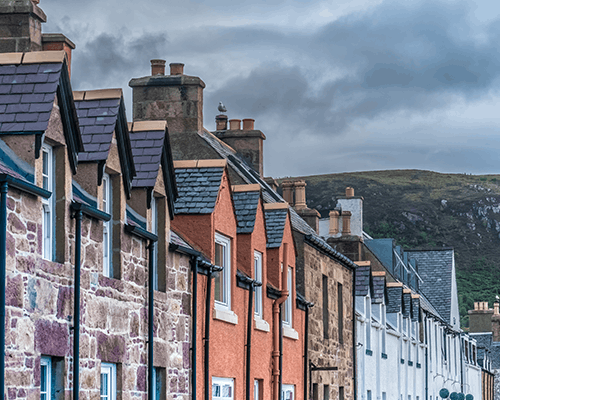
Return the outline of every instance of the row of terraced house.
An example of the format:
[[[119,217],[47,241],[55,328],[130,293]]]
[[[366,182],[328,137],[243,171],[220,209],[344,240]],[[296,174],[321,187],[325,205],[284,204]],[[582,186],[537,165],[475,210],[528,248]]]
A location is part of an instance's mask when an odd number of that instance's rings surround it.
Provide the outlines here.
[[[372,239],[362,229],[362,199],[349,187],[327,219],[306,205],[306,184],[299,180],[276,180],[263,176],[263,132],[255,128],[253,119],[236,120],[217,114],[215,131],[204,129],[202,79],[184,73],[184,64],[172,63],[167,74],[165,60],[151,60],[151,75],[129,81],[133,94],[132,121],[128,120],[122,88],[71,89],[71,59],[76,45],[62,34],[43,34],[41,27],[47,18],[35,0],[14,0],[0,7],[0,290],[3,320],[0,346],[4,355],[0,371],[4,399],[62,399],[347,400],[435,400],[446,398],[493,399],[493,368],[473,337],[461,331],[459,324],[453,249],[406,251],[388,239]]]

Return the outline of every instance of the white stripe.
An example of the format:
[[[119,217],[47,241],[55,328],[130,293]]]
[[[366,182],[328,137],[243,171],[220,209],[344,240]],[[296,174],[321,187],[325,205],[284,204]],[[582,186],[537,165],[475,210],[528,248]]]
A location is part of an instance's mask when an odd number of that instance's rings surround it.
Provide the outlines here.
[[[600,278],[600,244],[552,196],[508,151],[500,146],[500,176],[502,176],[502,213],[499,220],[502,230],[525,255],[585,314],[598,326],[600,326],[600,309],[598,303],[597,289]]]
[[[571,399],[596,399],[600,390],[600,384],[588,370],[583,367],[541,323],[537,320],[531,314],[505,287],[500,285],[500,295],[502,299],[502,346],[500,352],[500,360],[502,369],[519,388],[532,400],[558,399],[563,397]],[[573,332],[573,340],[577,340],[577,332]]]
[[[600,113],[600,102],[576,76],[541,42],[534,35],[504,4],[500,3],[500,84],[531,117],[593,178],[600,184],[600,165],[597,154],[600,147],[600,121],[597,117]]]

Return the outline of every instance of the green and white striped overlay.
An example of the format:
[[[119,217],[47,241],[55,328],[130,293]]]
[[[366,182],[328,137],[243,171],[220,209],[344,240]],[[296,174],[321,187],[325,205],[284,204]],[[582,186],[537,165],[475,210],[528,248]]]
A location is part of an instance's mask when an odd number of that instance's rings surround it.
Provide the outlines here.
[[[500,169],[502,179],[501,288],[502,313],[501,342],[502,394],[508,399],[600,399],[600,303],[599,299],[600,267],[600,105],[599,31],[600,2],[576,0],[569,2],[518,0],[507,0],[500,4],[500,110],[501,144]]]

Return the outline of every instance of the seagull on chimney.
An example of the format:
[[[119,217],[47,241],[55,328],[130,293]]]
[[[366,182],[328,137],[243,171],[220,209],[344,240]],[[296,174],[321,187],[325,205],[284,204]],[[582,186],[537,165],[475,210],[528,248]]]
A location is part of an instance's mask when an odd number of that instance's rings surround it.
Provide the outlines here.
[[[222,102],[219,102],[218,108],[218,112],[219,111],[222,113],[226,112],[227,110],[226,108]]]

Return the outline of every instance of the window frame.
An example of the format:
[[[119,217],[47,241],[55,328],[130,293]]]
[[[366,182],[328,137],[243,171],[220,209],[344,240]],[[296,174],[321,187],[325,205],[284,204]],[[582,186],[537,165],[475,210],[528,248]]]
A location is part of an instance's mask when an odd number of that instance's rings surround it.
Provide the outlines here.
[[[287,400],[285,396],[286,391],[291,391],[292,395],[292,396],[291,400],[295,400],[295,385],[286,384],[282,384],[282,400]]]
[[[112,197],[112,183],[110,175],[104,172],[102,180],[102,210],[111,216],[110,221],[103,221],[103,244],[102,248],[103,252],[103,275],[109,277],[114,277],[114,272],[112,266],[112,204],[113,206]]]
[[[263,311],[262,296],[263,292],[262,289],[262,285],[254,286],[254,296],[255,304],[254,313],[255,317],[262,319],[263,317]],[[254,250],[254,280],[258,283],[262,283],[263,259],[263,255],[261,252]]]
[[[40,400],[46,399],[47,400],[52,400],[52,362],[50,357],[46,356],[42,356],[40,360]],[[42,391],[42,386],[43,388],[42,382],[45,382],[46,386],[45,392]],[[44,366],[46,370],[45,375],[43,371]],[[45,398],[41,396],[46,396]]]
[[[235,381],[233,378],[219,377],[212,377],[211,384],[211,400],[215,399],[214,394],[214,388],[215,384],[221,386],[224,384],[231,384],[231,397],[226,397],[227,399],[231,398],[231,400],[235,399]],[[220,399],[224,399],[221,395],[221,390],[217,398]]]
[[[54,260],[54,239],[56,222],[55,221],[55,195],[54,180],[55,164],[53,147],[43,142],[42,147],[42,188],[51,192],[53,194],[48,198],[41,197],[42,205],[42,258],[52,261]],[[48,183],[43,183],[45,178]]]
[[[293,271],[292,267],[288,266],[287,282],[288,292],[289,292],[288,296],[284,302],[283,305],[284,310],[284,314],[282,320],[282,324],[286,326],[291,328],[293,324],[292,308],[293,286],[292,288],[293,276],[292,277]]]
[[[101,368],[100,391],[101,400],[107,399],[105,400],[116,400],[117,387],[116,376],[116,364],[112,363],[101,363]],[[108,381],[109,385],[107,397],[102,396],[102,377],[105,373],[108,377]]]
[[[220,287],[222,294],[222,300],[217,300],[215,292],[215,306],[227,310],[231,310],[231,239],[215,231],[215,264],[216,260],[217,245],[223,246],[223,269],[217,273],[220,279]]]
[[[155,394],[154,400],[166,400],[166,369],[164,368],[154,366],[152,375],[153,383]]]

